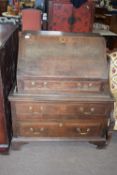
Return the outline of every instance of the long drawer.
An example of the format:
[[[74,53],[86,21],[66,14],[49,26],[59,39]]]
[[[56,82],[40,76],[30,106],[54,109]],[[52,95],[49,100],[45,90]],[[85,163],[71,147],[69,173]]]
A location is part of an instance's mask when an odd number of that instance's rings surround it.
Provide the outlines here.
[[[33,78],[31,81],[31,79],[27,79],[21,78],[18,77],[18,91],[23,93],[23,92],[28,94],[29,93],[33,94],[40,93],[63,93],[70,93],[87,92],[98,93],[100,92],[107,91],[108,84],[106,83],[108,82],[98,81],[80,81],[81,80],[74,81],[56,80],[49,80],[47,79],[41,80]]]
[[[44,121],[46,122],[32,122],[34,121],[26,122],[21,122],[17,121],[17,125],[16,123],[17,128],[15,132],[15,135],[26,137],[88,137],[99,136],[103,136],[104,132],[103,127],[104,129],[103,123],[102,123],[98,121],[92,121],[84,120],[86,121],[80,120],[76,120],[78,121],[73,121],[67,122],[69,121],[59,122],[50,122]]]
[[[98,103],[92,102],[88,103],[82,102],[83,103],[73,102],[44,102],[34,102],[32,101],[28,102],[20,101],[16,101],[16,102],[12,104],[12,109],[16,109],[14,110],[12,110],[14,115],[16,115],[16,118],[21,120],[22,119],[61,119],[76,119],[80,117],[81,116],[85,118],[85,117],[92,116],[108,116],[110,112],[112,107],[111,104],[104,102],[106,103]]]

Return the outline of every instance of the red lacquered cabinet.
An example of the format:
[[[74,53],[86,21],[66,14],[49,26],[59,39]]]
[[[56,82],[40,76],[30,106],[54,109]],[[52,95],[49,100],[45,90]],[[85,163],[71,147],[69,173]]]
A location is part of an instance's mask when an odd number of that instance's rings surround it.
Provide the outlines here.
[[[91,1],[90,0],[82,5],[78,8],[75,8],[72,3],[68,0],[60,0],[62,1],[56,0],[51,0],[49,1],[48,16],[48,30],[54,30],[66,32],[91,32],[92,30],[93,23],[94,11],[94,3]]]

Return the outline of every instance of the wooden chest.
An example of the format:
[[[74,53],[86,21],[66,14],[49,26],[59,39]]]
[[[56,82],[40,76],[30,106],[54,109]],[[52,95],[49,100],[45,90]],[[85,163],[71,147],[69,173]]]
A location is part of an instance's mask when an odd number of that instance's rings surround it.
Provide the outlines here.
[[[8,96],[11,89],[14,83],[15,81],[16,83],[16,68],[17,62],[18,44],[18,32],[17,28],[12,25],[8,25],[6,24],[4,25],[0,25],[0,152],[7,151],[12,137],[11,115],[11,111],[10,104],[8,100]]]
[[[14,137],[20,140],[24,139],[25,141],[30,140],[60,139],[63,140],[85,140],[95,142],[99,146],[104,146],[110,138],[112,133],[114,122],[112,112],[113,114],[113,99],[110,94],[108,79],[108,70],[106,56],[106,48],[105,41],[102,37],[92,34],[78,34],[55,32],[46,32],[32,33],[22,33],[20,37],[19,48],[19,54],[17,74],[17,85],[9,97],[11,104],[13,120],[13,127]]]
[[[89,0],[89,1],[85,3],[81,6],[79,8],[75,8],[71,2],[69,1],[71,0],[49,0],[48,17],[48,30],[62,31],[65,32],[91,32],[92,30],[93,25],[94,11],[94,6],[93,2]]]

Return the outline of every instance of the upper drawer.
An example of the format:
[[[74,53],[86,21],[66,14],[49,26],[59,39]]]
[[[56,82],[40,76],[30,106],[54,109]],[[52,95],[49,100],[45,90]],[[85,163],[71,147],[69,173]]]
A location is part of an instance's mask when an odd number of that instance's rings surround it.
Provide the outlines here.
[[[49,80],[31,80],[23,79],[25,80],[18,79],[18,84],[17,82],[18,87],[18,91],[20,92],[29,93],[34,93],[32,94],[39,93],[63,93],[72,93],[85,92],[89,92],[93,93],[97,92],[106,91],[107,87],[107,83],[99,81],[66,81],[61,81],[53,80],[55,81]]]
[[[58,102],[56,103],[52,102],[46,103],[48,102],[43,103],[45,102],[17,102],[19,101],[15,102],[15,110],[17,115],[23,114],[26,115],[26,114],[35,116],[38,115],[44,116],[52,118],[53,115],[55,119],[57,115],[58,116],[67,116],[69,119],[69,116],[75,116],[80,115],[84,116],[91,115],[89,116],[100,115],[107,115],[111,110],[111,105],[107,103],[78,103],[68,102],[70,103],[64,102]]]

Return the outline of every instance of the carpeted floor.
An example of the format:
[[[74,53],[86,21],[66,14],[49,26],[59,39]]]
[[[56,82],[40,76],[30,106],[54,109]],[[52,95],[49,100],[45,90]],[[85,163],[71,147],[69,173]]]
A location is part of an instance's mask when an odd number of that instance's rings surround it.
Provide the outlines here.
[[[86,142],[42,142],[27,144],[22,147],[21,150],[17,151],[12,150],[10,151],[10,155],[0,155],[0,175],[117,175],[117,132],[114,132],[112,140],[110,144],[106,149],[100,150],[96,149],[95,146]]]

